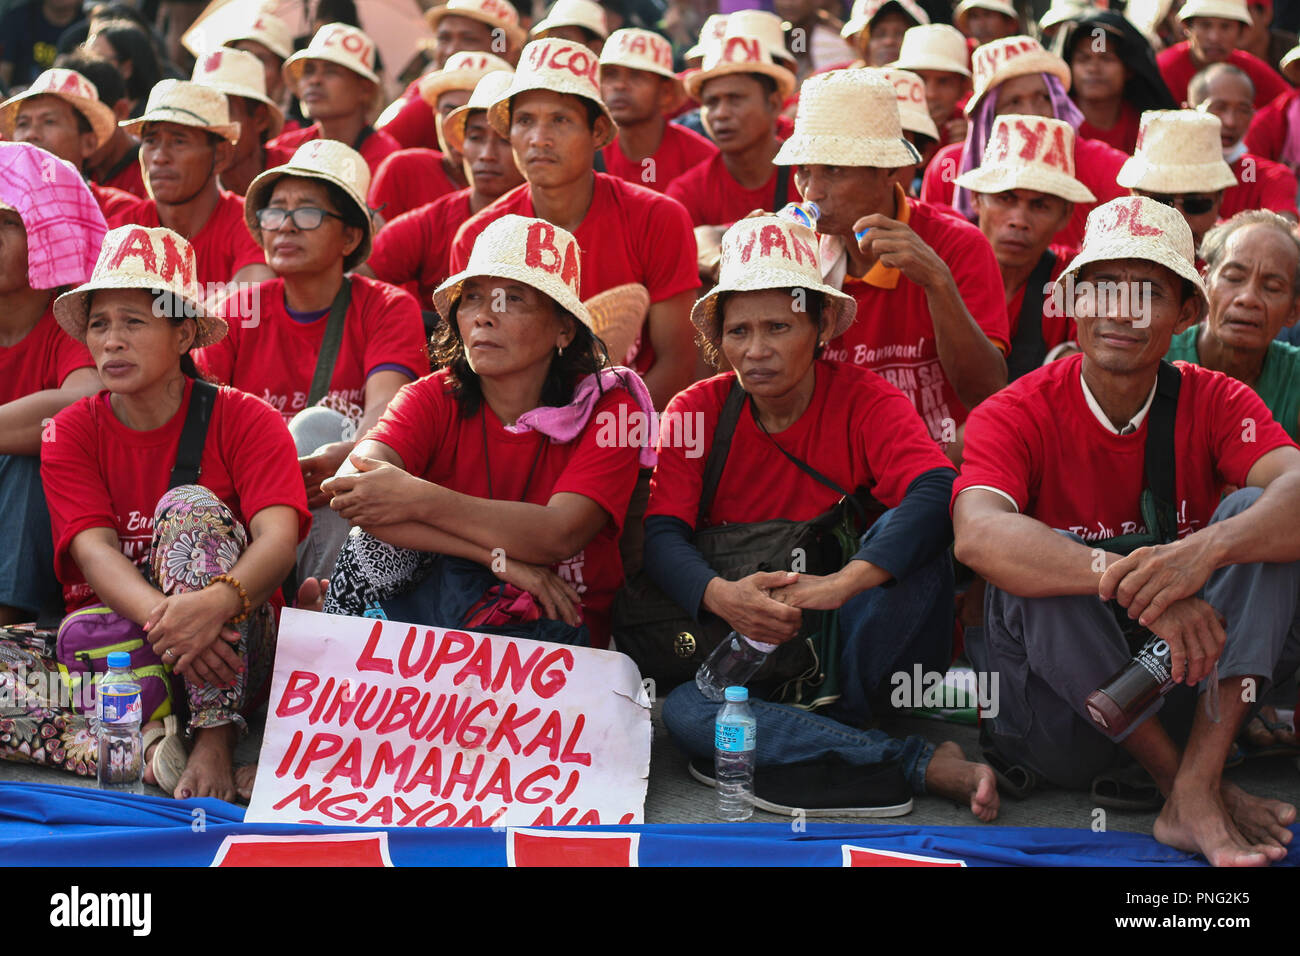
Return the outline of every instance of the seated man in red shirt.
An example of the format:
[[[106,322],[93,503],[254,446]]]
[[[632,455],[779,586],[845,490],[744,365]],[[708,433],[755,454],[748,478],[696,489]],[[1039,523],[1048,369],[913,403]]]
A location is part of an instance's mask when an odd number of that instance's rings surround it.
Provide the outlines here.
[[[56,289],[88,280],[106,228],[93,199],[76,170],[29,144],[0,143],[0,515],[4,515],[6,548],[0,549],[0,626],[61,614],[62,609],[53,565],[54,554],[48,512],[39,476],[39,454],[43,438],[55,437],[47,426],[56,412],[102,387],[89,352],[57,326],[52,309]]]
[[[1085,118],[1067,94],[1071,83],[1071,71],[1064,61],[1028,37],[1014,37],[980,46],[972,56],[974,90],[964,109],[971,122],[965,141],[941,148],[927,168],[921,192],[922,201],[949,204],[973,222],[975,217],[973,198],[967,190],[953,187],[957,176],[979,165],[995,118],[1009,113],[1064,120],[1077,130]],[[1116,185],[1113,178],[1128,156],[1098,140],[1075,136],[1075,168],[1082,183],[1102,202],[1125,194],[1124,189]],[[1054,238],[1060,245],[1077,246],[1082,238],[1086,217],[1094,204],[1076,204],[1071,220]]]
[[[891,180],[897,168],[916,162],[916,151],[902,136],[895,90],[875,69],[823,73],[805,83],[793,136],[783,145],[777,160],[798,167],[797,178],[803,195],[820,208],[821,264],[828,283],[855,297],[859,319],[826,346],[825,358],[868,368],[885,377],[911,400],[934,438],[957,460],[961,426],[971,408],[1006,384],[1004,355],[1008,342],[1004,296],[994,252],[976,227],[923,202],[909,199]]]
[[[575,234],[585,263],[580,293],[584,302],[605,289],[637,282],[649,290],[651,305],[633,354],[626,360],[644,379],[657,408],[662,408],[673,395],[694,380],[697,352],[688,317],[698,284],[689,219],[680,204],[647,189],[592,169],[596,151],[613,140],[615,127],[600,99],[595,77],[598,60],[582,46],[559,40],[540,40],[526,46],[511,84],[488,111],[489,122],[499,134],[509,136],[517,165],[526,182],[466,221],[456,236],[449,261],[453,273],[465,268],[478,235],[493,221],[511,213],[544,219]],[[626,357],[611,356],[616,365]]]
[[[1245,209],[1268,209],[1298,222],[1300,215],[1296,202],[1298,187],[1296,176],[1282,164],[1251,153],[1243,140],[1255,113],[1252,81],[1245,72],[1228,63],[1218,63],[1197,74],[1189,84],[1187,106],[1215,115],[1220,120],[1223,155],[1238,182],[1225,191],[1218,213],[1220,220],[1226,220]]]
[[[70,163],[83,173],[90,156],[118,131],[113,111],[99,102],[95,86],[81,74],[65,69],[52,69],[42,73],[26,91],[0,103],[0,137],[17,142],[29,143]],[[105,218],[118,209],[132,204],[135,197],[121,190],[102,186],[88,179],[87,184]]]
[[[1259,108],[1252,120],[1245,138],[1246,147],[1256,155],[1281,163],[1300,177],[1300,89],[1291,89]],[[1281,64],[1285,76],[1294,83],[1300,80],[1300,45],[1286,54]]]
[[[382,161],[374,175],[368,200],[371,206],[386,222],[452,193],[469,185],[463,169],[463,157],[444,135],[442,124],[448,115],[468,102],[480,79],[492,72],[513,73],[513,66],[492,54],[466,52],[453,54],[442,71],[426,74],[420,81],[420,93],[423,101],[432,113],[437,127],[439,151],[421,147],[399,150]]]
[[[1192,110],[1148,111],[1142,115],[1138,150],[1124,165],[1116,179],[1117,184],[1131,189],[1133,194],[1147,196],[1178,209],[1192,230],[1194,249],[1198,249],[1202,238],[1218,219],[1224,191],[1236,183],[1234,174],[1223,158],[1220,121],[1208,113]]]
[[[619,130],[616,139],[599,153],[606,172],[663,194],[686,171],[718,154],[718,148],[704,137],[668,119],[684,99],[684,89],[673,70],[672,48],[666,39],[652,31],[630,28],[614,32],[603,46],[598,73],[602,97]]]
[[[163,80],[152,89],[144,115],[121,125],[129,131],[138,131],[142,140],[140,160],[153,199],[137,200],[107,216],[111,228],[129,224],[168,228],[186,238],[194,248],[198,265],[198,278],[206,298],[219,293],[219,286],[258,282],[273,277],[260,249],[244,227],[244,199],[219,187],[218,175],[231,160],[240,127],[230,121],[225,94],[187,81]]]
[[[1188,40],[1169,47],[1157,54],[1157,62],[1162,76],[1176,103],[1185,103],[1188,98],[1188,84],[1196,73],[1213,63],[1228,62],[1247,73],[1255,85],[1255,107],[1262,107],[1288,91],[1287,84],[1270,65],[1251,54],[1237,48],[1238,42],[1252,21],[1245,0],[1187,0],[1176,15]]]
[[[1173,334],[1194,324],[1206,309],[1205,288],[1193,262],[1192,234],[1181,216],[1151,198],[1131,197],[1106,203],[1090,216],[1084,246],[1061,280],[1066,304],[1074,308],[1082,353],[1029,373],[974,411],[967,425],[964,463],[952,499],[957,558],[989,580],[984,633],[967,630],[966,647],[977,670],[1001,676],[1000,711],[983,724],[985,747],[1011,767],[1067,788],[1115,786],[1115,762],[1124,750],[1152,777],[1145,786],[1166,800],[1152,832],[1158,841],[1221,865],[1263,865],[1286,857],[1295,807],[1251,796],[1222,778],[1224,764],[1242,723],[1269,684],[1293,673],[1300,656],[1297,599],[1300,594],[1300,452],[1250,387],[1218,372],[1187,364],[1161,364]],[[1166,695],[1120,703],[1093,693],[1106,686],[1143,645],[1166,669],[1149,675]],[[1250,441],[1242,441],[1243,421],[1254,423]],[[1220,501],[1225,484],[1241,488]]]
[[[1004,116],[997,119],[981,166],[960,176],[958,184],[974,193],[979,227],[989,241],[997,258],[1005,294],[1011,348],[1007,361],[1009,383],[1045,363],[1060,346],[1074,339],[1074,324],[1064,310],[1055,307],[1052,292],[1054,282],[1078,251],[1050,244],[1053,236],[1072,215],[1074,203],[1094,201],[1092,193],[1075,177],[1073,140],[1076,134],[1067,122],[1033,117]]]
[[[426,330],[433,333],[432,292],[450,275],[449,258],[453,239],[464,221],[525,181],[516,166],[509,139],[496,132],[487,121],[487,110],[511,83],[511,72],[495,71],[482,77],[466,105],[451,112],[442,123],[442,131],[448,147],[463,158],[464,173],[470,184],[468,188],[451,193],[389,221],[377,234],[371,258],[356,271],[403,287],[414,294],[425,312]]]
[[[284,126],[284,113],[267,95],[262,65],[253,54],[238,50],[222,48],[208,53],[196,62],[192,78],[193,82],[220,91],[226,95],[232,121],[239,124],[240,134],[231,163],[220,173],[221,187],[239,195],[244,195],[251,181],[266,169],[266,143],[279,134]]]
[[[548,38],[561,39],[582,44],[599,57],[602,52],[603,44],[609,35],[605,12],[601,4],[591,0],[556,0],[550,6],[545,17],[537,22],[530,32],[530,39],[534,40]]]
[[[961,108],[962,101],[970,93],[971,79],[965,40],[956,29],[946,24],[914,26],[905,33],[898,59],[890,67],[906,70],[918,75],[925,84],[926,106],[940,135],[939,148],[964,140],[968,129],[968,122]]]
[[[287,59],[282,67],[286,83],[301,103],[305,115],[316,121],[309,127],[284,133],[267,144],[267,167],[285,164],[301,144],[314,139],[334,139],[350,146],[364,157],[373,176],[384,159],[402,147],[390,134],[370,126],[369,115],[380,90],[380,79],[375,71],[376,49],[372,40],[359,29],[339,22],[320,27],[307,47]]]
[[[139,160],[139,142],[117,125],[112,136],[86,160],[85,169],[88,181],[123,191],[140,198],[149,198]],[[115,64],[80,47],[56,58],[56,68],[72,70],[86,77],[96,89],[100,102],[112,111],[116,121],[128,119],[130,112],[130,102],[126,97],[126,87],[121,72]]]
[[[954,9],[953,22],[957,29],[976,47],[1022,33],[1019,14],[1009,0],[963,0]]]

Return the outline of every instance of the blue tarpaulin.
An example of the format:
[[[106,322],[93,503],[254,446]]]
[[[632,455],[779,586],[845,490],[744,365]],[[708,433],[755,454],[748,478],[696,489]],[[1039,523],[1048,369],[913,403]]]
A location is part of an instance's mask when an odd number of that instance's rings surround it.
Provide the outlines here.
[[[215,799],[182,801],[52,785],[5,783],[0,784],[0,864],[11,866],[114,866],[307,865],[482,866],[584,864],[660,866],[825,866],[864,865],[1081,866],[1205,865],[1203,860],[1161,845],[1147,834],[1074,829],[985,826],[937,827],[811,823],[700,824],[541,828],[366,828],[244,823],[242,808]],[[1300,865],[1300,839],[1296,839],[1283,865]]]

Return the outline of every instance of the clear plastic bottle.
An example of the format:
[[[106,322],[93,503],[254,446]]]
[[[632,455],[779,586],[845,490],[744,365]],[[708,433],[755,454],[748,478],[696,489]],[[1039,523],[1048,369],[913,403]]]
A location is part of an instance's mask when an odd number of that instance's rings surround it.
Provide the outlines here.
[[[141,688],[130,668],[130,655],[125,652],[112,652],[107,657],[108,671],[99,679],[97,691],[98,739],[97,776],[99,788],[139,793],[143,793],[143,752],[141,731],[142,713]]]
[[[810,201],[797,203],[793,202],[788,203],[775,215],[786,218],[805,226],[815,231],[820,214],[818,205]]]
[[[741,822],[752,818],[754,758],[756,739],[756,722],[748,703],[748,691],[744,686],[728,686],[725,692],[725,703],[718,713],[715,724],[715,772],[718,813],[724,822]]]
[[[755,641],[732,631],[714,650],[707,660],[697,669],[696,684],[701,694],[709,701],[723,702],[725,689],[730,686],[745,686],[757,672],[777,645]]]

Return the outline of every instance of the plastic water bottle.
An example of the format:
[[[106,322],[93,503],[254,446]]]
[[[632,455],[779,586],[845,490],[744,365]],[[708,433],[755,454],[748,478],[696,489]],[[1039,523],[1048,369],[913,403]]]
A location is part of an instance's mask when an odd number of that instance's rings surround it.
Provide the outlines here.
[[[725,692],[725,703],[718,713],[715,724],[715,775],[719,817],[726,822],[741,822],[751,818],[753,811],[753,779],[756,736],[756,722],[748,703],[748,690],[742,686],[728,686]]]
[[[696,684],[701,694],[709,701],[723,702],[725,688],[732,686],[745,686],[757,672],[777,645],[752,640],[732,631],[715,649],[697,671]]]
[[[141,688],[130,668],[130,654],[118,651],[107,656],[108,670],[98,682],[98,747],[97,770],[98,785],[101,789],[122,790],[137,793],[143,793],[143,752],[141,731],[142,713]]]
[[[808,201],[800,203],[792,202],[786,204],[776,215],[794,221],[815,231],[820,214],[820,210],[816,203]]]

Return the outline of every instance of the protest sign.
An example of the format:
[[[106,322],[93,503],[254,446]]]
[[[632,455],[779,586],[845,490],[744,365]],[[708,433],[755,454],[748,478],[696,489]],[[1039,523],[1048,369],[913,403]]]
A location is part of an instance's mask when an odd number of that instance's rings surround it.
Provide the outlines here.
[[[282,612],[275,671],[255,788],[246,821],[364,826],[575,825],[642,822],[651,746],[650,704],[633,661],[619,653],[453,630],[287,609]]]

